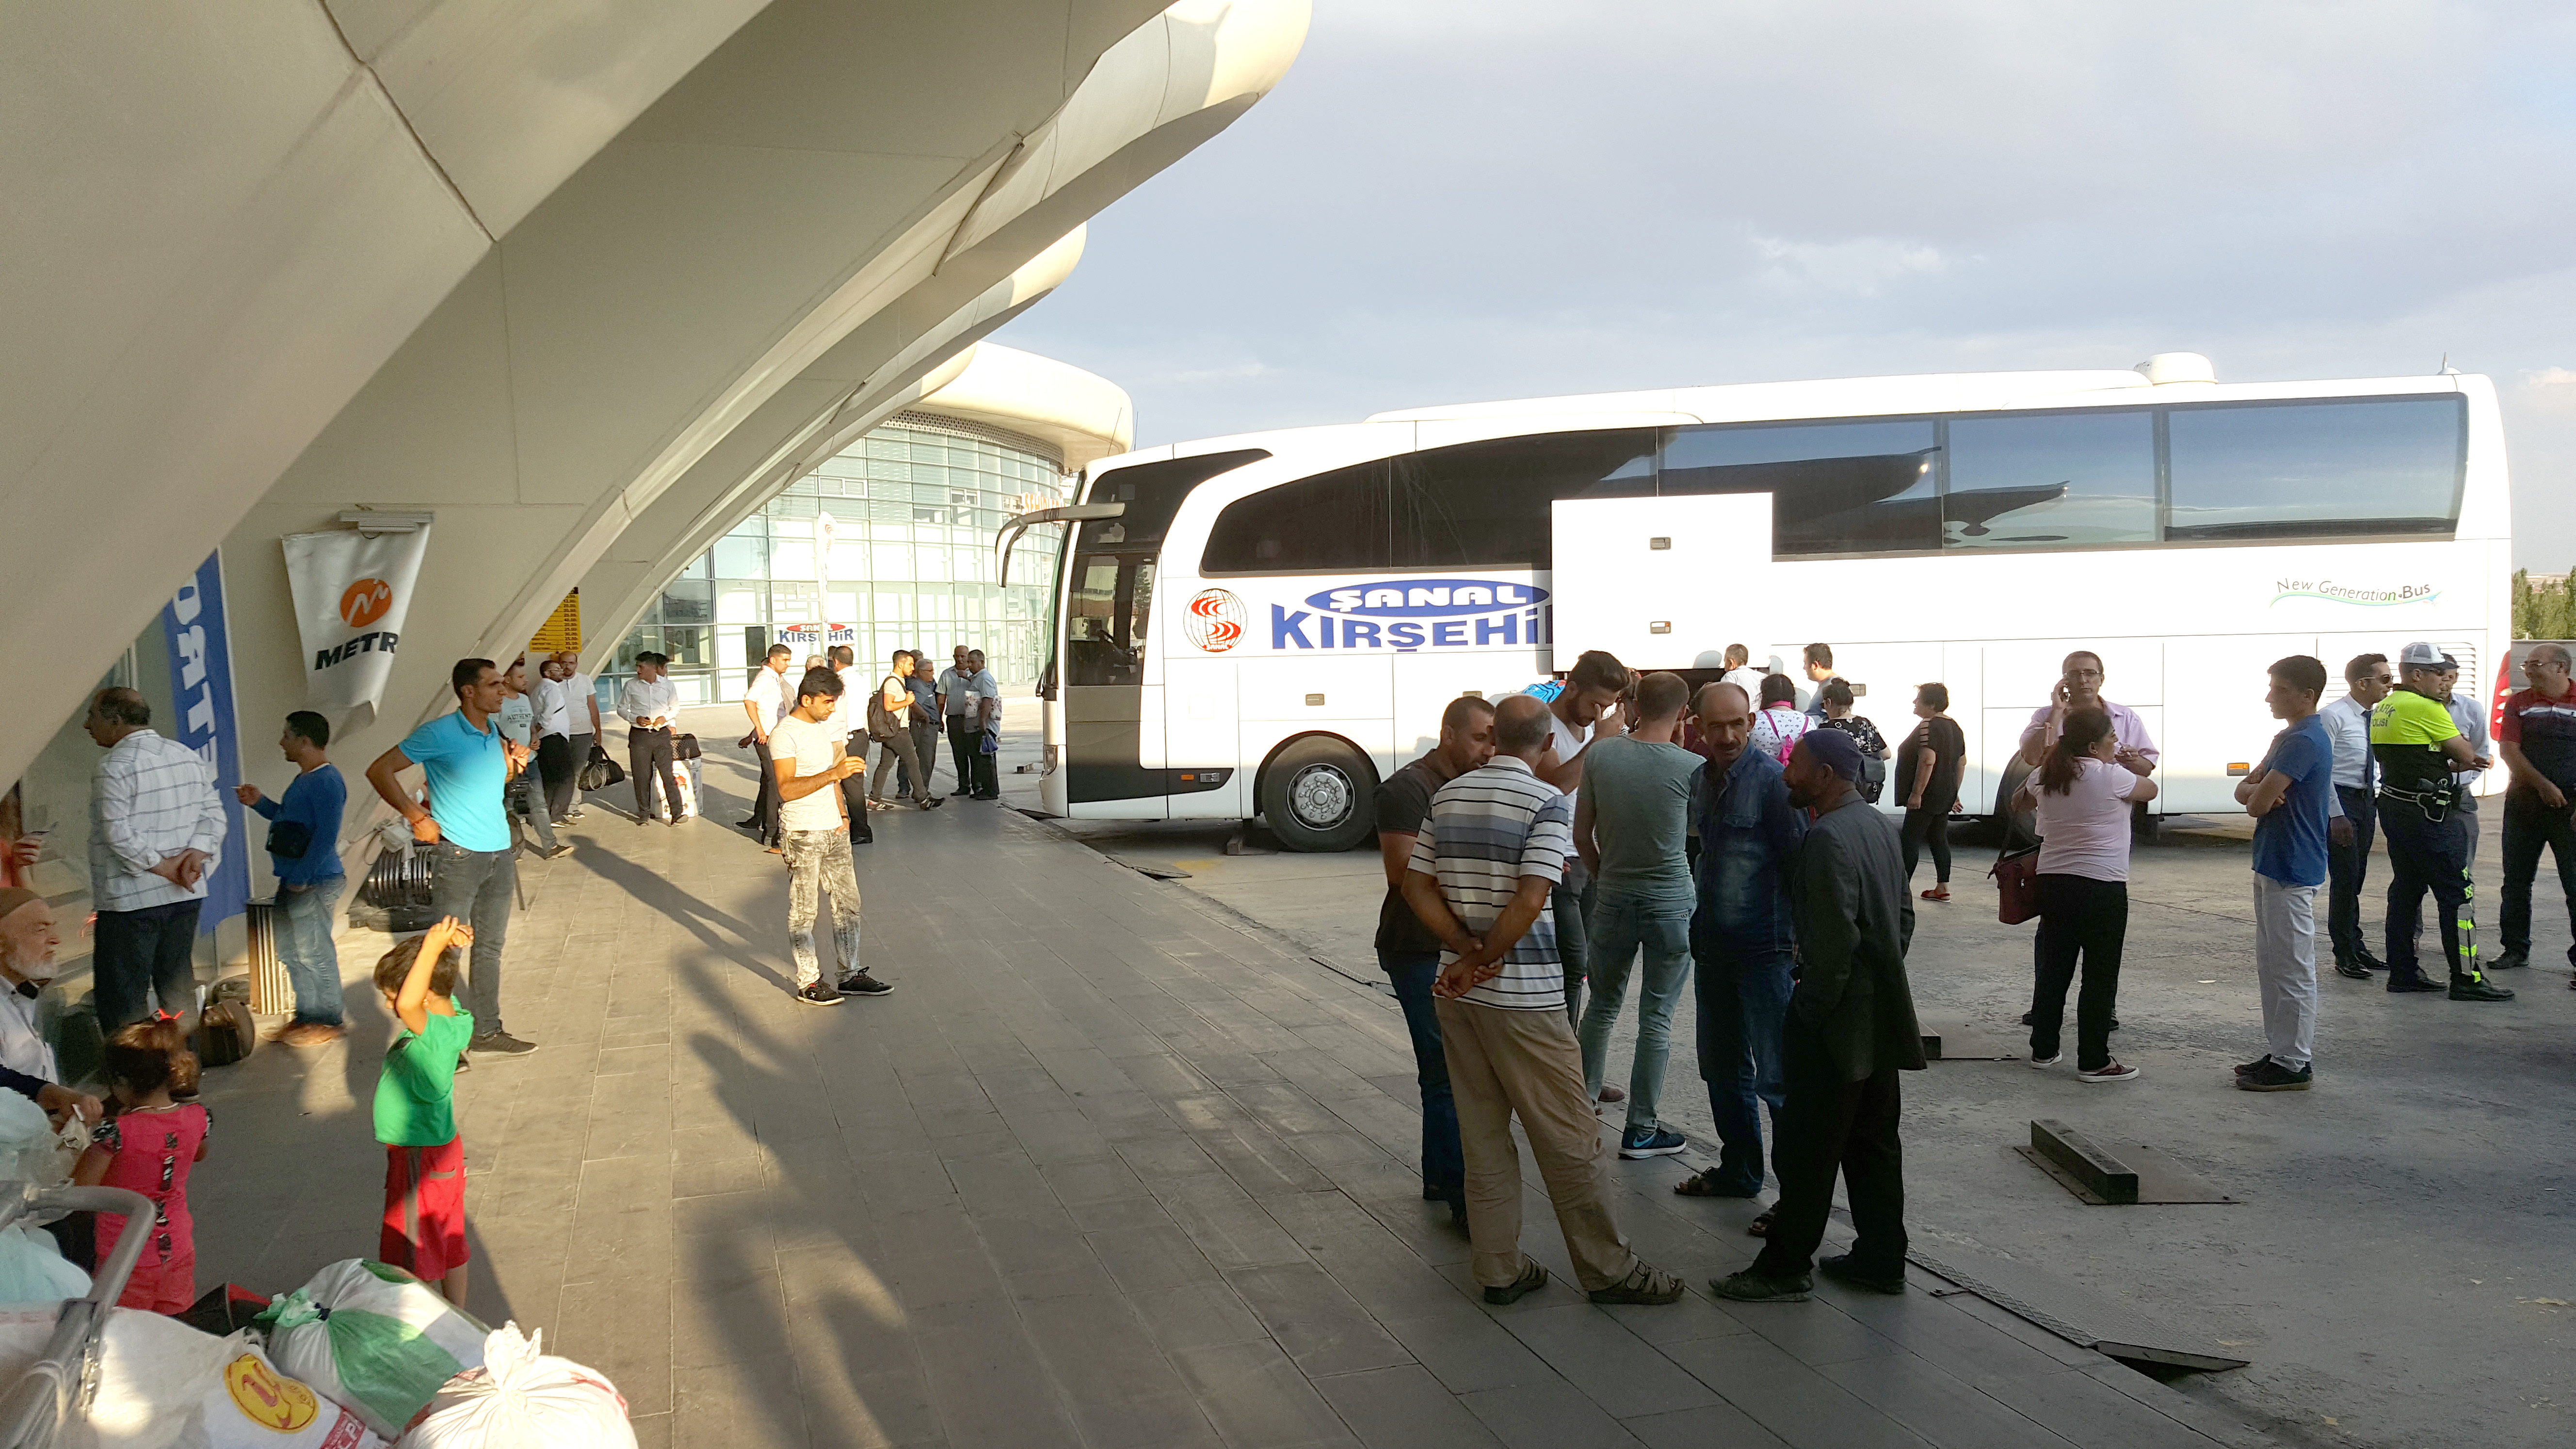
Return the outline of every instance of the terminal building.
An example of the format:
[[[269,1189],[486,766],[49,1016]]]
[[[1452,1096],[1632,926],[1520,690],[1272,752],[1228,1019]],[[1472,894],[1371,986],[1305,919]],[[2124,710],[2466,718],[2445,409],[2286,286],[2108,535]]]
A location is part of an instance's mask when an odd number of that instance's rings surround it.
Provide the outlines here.
[[[977,642],[1015,682],[1038,666],[1036,605],[1004,596],[991,564],[993,523],[1132,439],[1125,395],[1106,381],[983,340],[1049,294],[1081,259],[1087,219],[1222,132],[1278,83],[1304,43],[1308,0],[995,0],[973,6],[862,7],[843,0],[624,0],[531,10],[442,0],[386,5],[168,7],[144,24],[97,7],[45,10],[0,49],[0,83],[36,143],[0,153],[0,193],[12,215],[39,217],[0,283],[0,503],[0,567],[22,584],[0,637],[12,689],[0,702],[0,857],[51,902],[66,942],[53,1009],[87,993],[91,743],[79,721],[102,684],[138,688],[159,731],[217,760],[220,787],[285,785],[276,738],[290,710],[323,711],[352,797],[341,850],[353,881],[368,867],[382,810],[360,772],[417,724],[452,709],[451,662],[510,658],[573,627],[584,667],[612,684],[647,642],[674,654],[692,699],[730,699],[758,646],[801,625],[842,626],[863,655]],[[245,957],[244,904],[274,889],[257,818],[235,809],[225,848],[235,874],[204,911],[199,968]]]

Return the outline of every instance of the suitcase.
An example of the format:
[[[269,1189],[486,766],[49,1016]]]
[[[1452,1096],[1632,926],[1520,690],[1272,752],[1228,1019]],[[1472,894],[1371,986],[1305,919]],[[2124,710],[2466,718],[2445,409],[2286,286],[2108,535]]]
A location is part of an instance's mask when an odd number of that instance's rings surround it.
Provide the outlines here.
[[[258,1041],[256,1022],[246,1000],[220,996],[207,1004],[190,1039],[190,1049],[204,1067],[220,1067],[237,1063],[250,1056]]]

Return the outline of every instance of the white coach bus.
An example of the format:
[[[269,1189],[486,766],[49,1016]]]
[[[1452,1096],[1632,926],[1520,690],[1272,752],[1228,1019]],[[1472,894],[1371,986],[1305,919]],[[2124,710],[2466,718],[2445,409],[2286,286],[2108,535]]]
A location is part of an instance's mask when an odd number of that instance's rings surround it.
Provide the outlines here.
[[[1045,679],[1045,808],[1073,818],[1262,818],[1294,849],[1344,849],[1369,835],[1374,782],[1431,745],[1449,699],[1518,690],[1600,647],[1632,667],[1709,677],[1729,642],[1796,667],[1803,643],[1821,640],[1891,742],[1911,728],[1914,686],[1942,680],[1968,741],[1963,810],[1990,813],[2019,734],[2079,646],[2103,657],[2106,696],[2138,710],[2162,749],[2160,811],[2234,812],[2233,783],[2271,738],[2263,666],[2294,652],[2323,657],[2336,681],[2350,655],[2431,638],[2463,661],[2462,690],[2488,696],[2508,655],[2510,519],[2503,439],[2491,382],[2461,375],[2293,384],[2220,384],[2197,354],[2165,354],[2133,370],[1955,375],[1728,386],[1440,408],[1139,451],[1091,465],[1071,506],[1013,519],[998,546],[1041,524],[1069,529],[1052,588],[1054,656]]]

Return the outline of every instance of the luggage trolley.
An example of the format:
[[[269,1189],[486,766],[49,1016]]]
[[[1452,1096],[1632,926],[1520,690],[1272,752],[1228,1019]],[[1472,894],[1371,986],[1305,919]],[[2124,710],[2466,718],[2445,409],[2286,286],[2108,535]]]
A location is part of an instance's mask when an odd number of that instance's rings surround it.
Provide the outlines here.
[[[69,1417],[85,1409],[98,1384],[103,1331],[151,1235],[137,1231],[123,1233],[94,1277],[92,1292],[84,1299],[66,1300],[42,1356],[0,1394],[0,1449],[47,1449]],[[148,1219],[154,1209],[150,1199],[132,1190],[105,1187],[40,1189],[24,1181],[0,1181],[0,1227],[47,1220],[64,1212],[90,1210]]]

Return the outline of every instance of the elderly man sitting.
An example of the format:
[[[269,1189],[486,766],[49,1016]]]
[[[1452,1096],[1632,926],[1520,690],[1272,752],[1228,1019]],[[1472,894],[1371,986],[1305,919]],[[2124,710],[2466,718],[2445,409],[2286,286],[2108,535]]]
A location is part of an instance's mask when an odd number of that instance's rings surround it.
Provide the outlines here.
[[[50,908],[39,894],[23,887],[0,888],[0,1087],[28,1096],[55,1118],[76,1110],[86,1121],[97,1121],[102,1107],[98,1099],[61,1086],[54,1049],[44,1036],[37,1018],[38,997],[56,975],[54,956],[59,940]]]

